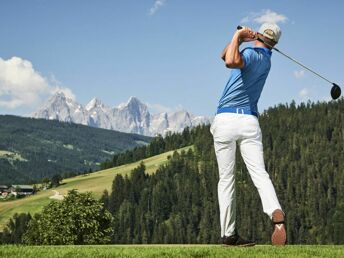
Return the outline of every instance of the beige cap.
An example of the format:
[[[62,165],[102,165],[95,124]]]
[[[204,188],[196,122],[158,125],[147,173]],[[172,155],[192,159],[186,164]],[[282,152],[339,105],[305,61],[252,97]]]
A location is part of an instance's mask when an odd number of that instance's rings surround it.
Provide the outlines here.
[[[268,38],[278,43],[278,42],[280,38],[282,33],[280,28],[277,24],[271,23],[266,23],[262,24],[259,30],[259,33],[263,35],[263,36]]]

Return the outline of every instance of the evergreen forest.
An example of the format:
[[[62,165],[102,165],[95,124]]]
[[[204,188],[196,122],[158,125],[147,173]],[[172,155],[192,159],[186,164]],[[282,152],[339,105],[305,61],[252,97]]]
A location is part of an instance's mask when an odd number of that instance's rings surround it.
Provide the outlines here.
[[[286,213],[286,221],[288,242],[295,244],[344,244],[344,127],[344,98],[336,102],[316,103],[279,105],[264,112],[259,119],[263,135],[265,163],[283,208]],[[180,154],[176,152],[169,160],[168,164],[159,168],[155,175],[146,175],[144,164],[135,169],[130,177],[115,176],[111,193],[105,192],[102,199],[106,207],[114,217],[112,243],[217,243],[220,239],[219,215],[217,199],[217,188],[218,174],[212,136],[209,131],[209,126],[200,126],[191,130],[187,129],[172,142],[182,145],[193,145],[194,148]],[[237,223],[238,232],[245,237],[254,239],[259,243],[269,243],[272,229],[270,219],[263,213],[260,199],[238,151],[236,169]],[[153,141],[150,149],[166,149],[167,141]],[[126,152],[128,161],[140,151]],[[118,161],[118,155],[114,157],[114,162]]]
[[[110,193],[105,190],[100,200],[104,210],[111,214],[111,234],[107,240],[115,244],[166,243],[219,243],[220,237],[219,214],[217,196],[218,168],[208,124],[189,129],[180,134],[170,134],[164,138],[160,137],[154,139],[151,144],[116,155],[102,164],[104,168],[140,159],[145,156],[162,152],[172,147],[192,146],[189,150],[171,155],[167,163],[159,168],[155,174],[146,175],[144,162],[135,168],[130,176],[115,175]],[[288,240],[288,244],[344,244],[344,127],[344,98],[338,101],[326,103],[303,103],[298,106],[294,103],[274,107],[267,110],[259,118],[263,136],[265,163],[285,213]],[[260,199],[238,150],[236,168],[237,226],[239,234],[246,238],[254,239],[261,244],[270,243],[272,227],[270,219],[263,213]],[[11,236],[12,232],[7,230],[5,239],[19,239]]]

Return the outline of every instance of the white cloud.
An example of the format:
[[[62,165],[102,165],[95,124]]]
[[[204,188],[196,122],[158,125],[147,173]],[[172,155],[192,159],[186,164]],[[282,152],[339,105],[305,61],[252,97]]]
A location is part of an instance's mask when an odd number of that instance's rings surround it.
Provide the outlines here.
[[[293,73],[295,78],[299,79],[305,77],[305,71],[304,70],[300,70],[298,71],[294,71]]]
[[[271,23],[277,23],[275,24],[281,23],[285,23],[288,19],[285,15],[281,14],[280,14],[269,9],[265,10],[263,10],[259,12],[251,12],[248,16],[244,17],[241,21],[241,23],[248,23],[252,22],[255,23],[262,24],[266,22]]]
[[[240,22],[241,23],[246,24],[244,23],[249,23],[251,21],[250,16],[245,16],[247,17],[242,18]]]
[[[154,15],[164,4],[165,6],[166,0],[155,0],[154,4],[153,5],[150,9],[148,14],[150,15]]]
[[[308,102],[309,100],[314,102],[316,101],[325,102],[329,102],[333,100],[329,94],[330,93],[325,93],[325,96],[324,93],[319,93],[319,87],[315,85],[312,87],[313,86],[306,88],[308,87],[303,88],[299,93],[298,95],[300,99],[299,100],[303,102]]]
[[[30,61],[17,57],[13,57],[7,60],[0,58],[0,107],[12,109],[23,107],[33,108],[39,106],[48,97],[58,91],[62,91],[69,97],[75,99],[74,95],[70,89],[59,86],[57,81],[54,79],[49,80],[36,71]]]
[[[309,89],[305,88],[304,88],[299,92],[299,96],[303,101],[311,99],[311,95],[312,95]]]

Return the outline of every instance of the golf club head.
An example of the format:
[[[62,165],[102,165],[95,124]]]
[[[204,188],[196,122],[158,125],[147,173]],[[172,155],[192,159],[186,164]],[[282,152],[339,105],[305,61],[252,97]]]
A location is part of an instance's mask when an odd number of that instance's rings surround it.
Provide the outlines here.
[[[334,100],[338,99],[341,95],[341,88],[339,87],[340,86],[334,83],[333,84],[332,82],[333,86],[331,89],[331,96],[333,100]]]

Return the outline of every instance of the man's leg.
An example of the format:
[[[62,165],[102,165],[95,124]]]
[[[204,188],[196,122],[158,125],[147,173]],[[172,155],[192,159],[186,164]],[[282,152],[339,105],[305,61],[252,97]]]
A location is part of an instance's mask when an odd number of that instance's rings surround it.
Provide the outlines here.
[[[264,160],[263,155],[263,147],[262,140],[261,131],[258,124],[257,130],[252,130],[256,132],[255,134],[247,134],[250,136],[245,138],[240,141],[240,151],[253,182],[257,189],[259,193],[261,200],[264,212],[270,217],[275,224],[275,229],[272,238],[272,243],[275,245],[284,245],[286,240],[286,234],[284,224],[284,213],[283,213],[274,188],[271,181],[270,177],[265,168]]]
[[[235,177],[234,173],[235,161],[236,141],[222,141],[219,139],[214,140],[214,144],[218,165],[219,171],[218,194],[220,213],[221,237],[235,235],[235,217],[236,213],[235,200]]]
[[[281,209],[275,190],[270,179],[269,175],[265,169],[263,154],[263,147],[261,139],[261,133],[259,129],[256,135],[251,138],[246,138],[240,141],[240,148],[241,154],[251,177],[253,182],[257,189],[259,193],[261,200],[264,212],[272,219],[272,213],[277,209]]]

